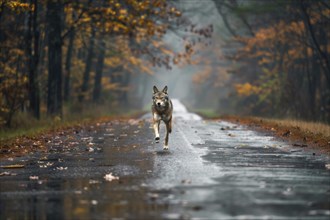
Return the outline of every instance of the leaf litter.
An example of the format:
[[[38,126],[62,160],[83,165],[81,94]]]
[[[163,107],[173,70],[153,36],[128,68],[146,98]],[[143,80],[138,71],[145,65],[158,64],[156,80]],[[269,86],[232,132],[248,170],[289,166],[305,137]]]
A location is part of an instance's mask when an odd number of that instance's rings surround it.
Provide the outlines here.
[[[2,172],[1,171],[0,176],[14,176],[18,175],[15,173],[5,171],[6,172]]]
[[[15,164],[11,165],[6,165],[0,166],[1,168],[8,169],[15,169],[24,168],[25,166],[26,165],[18,164]]]
[[[117,176],[112,175],[112,173],[108,173],[110,174],[106,174],[104,177],[105,180],[111,182],[113,180],[119,180],[119,177]]]

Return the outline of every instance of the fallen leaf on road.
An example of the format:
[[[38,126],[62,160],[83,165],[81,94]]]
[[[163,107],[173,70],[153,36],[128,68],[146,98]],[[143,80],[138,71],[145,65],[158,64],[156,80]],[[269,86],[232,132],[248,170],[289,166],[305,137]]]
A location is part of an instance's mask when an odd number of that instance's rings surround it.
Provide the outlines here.
[[[96,184],[100,183],[100,181],[94,180],[89,180],[89,184]]]
[[[330,164],[325,164],[326,169],[330,169]]]
[[[80,139],[83,141],[92,141],[93,139],[93,137],[84,137]]]
[[[139,121],[134,119],[131,119],[127,122],[131,125],[135,125],[139,123]]]
[[[94,148],[90,147],[86,149],[86,151],[91,152],[95,151],[94,150]]]
[[[33,142],[32,146],[35,147],[37,147],[41,145],[40,141],[36,141],[38,142]]]
[[[0,172],[0,176],[15,176],[16,174],[15,173],[7,172],[2,172],[1,174]]]
[[[111,182],[113,180],[119,180],[119,177],[117,176],[113,176],[112,173],[108,173],[110,174],[106,174],[104,177],[105,180]]]
[[[67,170],[69,168],[67,167],[56,167],[57,170]]]
[[[26,166],[19,164],[15,164],[13,165],[5,165],[0,167],[6,169],[12,169],[23,168]]]
[[[46,168],[53,165],[53,163],[49,162],[47,162],[47,163],[43,165],[39,165],[40,168]],[[38,162],[39,164],[39,161]]]
[[[45,155],[43,158],[42,156],[39,160],[41,161],[48,160],[48,159]]]
[[[30,176],[29,179],[32,180],[38,180],[40,178],[37,176]]]
[[[104,136],[114,137],[115,135],[112,133],[108,133],[110,134],[105,133]]]

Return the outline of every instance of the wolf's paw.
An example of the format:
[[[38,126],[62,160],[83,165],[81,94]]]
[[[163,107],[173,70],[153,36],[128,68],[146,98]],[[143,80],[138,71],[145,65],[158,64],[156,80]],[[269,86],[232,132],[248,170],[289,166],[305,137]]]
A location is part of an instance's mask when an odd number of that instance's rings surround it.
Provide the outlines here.
[[[169,147],[165,145],[163,148],[163,150],[169,150]]]
[[[155,142],[158,143],[159,143],[160,138],[159,137],[155,137]]]

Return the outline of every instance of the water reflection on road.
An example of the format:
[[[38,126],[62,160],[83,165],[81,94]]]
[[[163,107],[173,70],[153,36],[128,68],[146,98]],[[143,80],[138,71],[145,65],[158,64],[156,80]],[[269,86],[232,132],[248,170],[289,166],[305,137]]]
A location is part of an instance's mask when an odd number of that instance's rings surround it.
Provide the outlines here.
[[[0,207],[1,219],[92,219],[96,218],[105,219],[118,217],[133,218],[145,218],[147,213],[150,218],[159,208],[163,209],[163,205],[150,202],[146,188],[146,179],[151,175],[153,166],[153,155],[151,150],[151,142],[148,123],[136,121],[116,122],[106,123],[80,131],[69,138],[64,138],[60,145],[50,143],[49,152],[45,154],[37,153],[18,158],[1,159],[0,173],[2,173],[0,185],[1,190],[0,199]],[[119,176],[119,180],[107,181],[104,176],[110,173]],[[25,167],[18,169],[6,169],[6,165],[21,164]],[[54,142],[58,139],[54,136]]]
[[[329,158],[298,147],[293,147],[270,136],[252,131],[244,127],[221,121],[202,121],[198,115],[187,112],[186,108],[177,100],[173,100],[175,110],[173,131],[170,137],[169,151],[162,151],[162,143],[157,144],[153,143],[153,133],[149,122],[151,114],[144,116],[145,120],[113,121],[88,127],[68,135],[56,136],[48,143],[48,152],[31,153],[22,157],[1,159],[0,178],[0,207],[1,219],[196,219],[321,219],[328,220],[330,216],[330,171],[325,165],[330,163]],[[163,126],[160,134],[164,133]]]

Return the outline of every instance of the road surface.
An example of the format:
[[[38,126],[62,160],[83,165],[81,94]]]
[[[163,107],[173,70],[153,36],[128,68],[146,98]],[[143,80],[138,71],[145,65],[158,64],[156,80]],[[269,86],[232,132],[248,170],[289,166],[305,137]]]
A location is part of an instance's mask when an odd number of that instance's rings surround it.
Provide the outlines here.
[[[158,144],[154,143],[149,113],[140,120],[114,121],[99,124],[74,132],[70,135],[56,136],[48,143],[48,152],[35,152],[22,157],[2,159],[0,171],[0,209],[1,219],[182,219],[280,219],[286,220],[295,219],[330,220],[330,181],[329,158],[301,148],[295,148],[268,135],[250,130],[242,126],[222,121],[204,121],[197,115],[187,112],[186,108],[177,100],[173,100],[175,110],[173,131],[170,136],[169,151],[162,151],[162,141]],[[165,126],[161,126],[161,135],[165,132]]]

